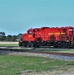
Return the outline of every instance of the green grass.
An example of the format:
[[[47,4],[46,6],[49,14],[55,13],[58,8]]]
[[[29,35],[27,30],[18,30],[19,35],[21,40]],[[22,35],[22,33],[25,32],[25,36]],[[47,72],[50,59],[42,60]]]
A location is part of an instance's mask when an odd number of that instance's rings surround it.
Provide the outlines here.
[[[67,69],[68,66],[68,68],[74,66],[74,61],[64,61],[53,59],[45,58],[41,57],[27,56],[19,56],[13,55],[15,56],[5,55],[0,55],[0,75],[21,75],[22,71],[30,70],[35,71],[33,70],[38,71],[44,71],[51,70],[49,71],[63,69],[63,70]]]
[[[52,52],[57,52],[68,53],[74,53],[74,49],[70,50],[60,50],[54,51]]]
[[[64,49],[66,50],[62,49],[64,50],[60,49],[62,50],[52,50],[48,49],[50,50],[38,50],[41,52],[57,52],[68,53],[74,53],[74,49],[68,49],[70,50]]]
[[[74,53],[74,48],[73,50],[69,50],[57,51],[59,52],[70,53]]]

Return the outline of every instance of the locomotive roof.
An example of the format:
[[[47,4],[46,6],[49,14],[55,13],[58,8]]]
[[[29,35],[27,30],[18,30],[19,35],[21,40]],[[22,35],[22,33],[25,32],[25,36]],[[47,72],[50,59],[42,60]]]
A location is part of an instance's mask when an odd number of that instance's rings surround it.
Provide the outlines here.
[[[29,31],[38,30],[39,29],[43,29],[54,28],[74,28],[70,26],[65,26],[67,27],[47,27],[35,28],[31,28],[27,30]]]

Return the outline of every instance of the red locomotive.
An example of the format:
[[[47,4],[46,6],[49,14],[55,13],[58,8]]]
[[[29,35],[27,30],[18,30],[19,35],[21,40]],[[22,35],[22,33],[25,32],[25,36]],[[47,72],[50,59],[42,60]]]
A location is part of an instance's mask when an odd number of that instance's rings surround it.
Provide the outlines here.
[[[27,33],[23,34],[21,40],[19,42],[19,46],[30,47],[36,47],[45,46],[59,48],[66,48],[73,47],[74,45],[74,28],[72,27],[58,27],[60,28],[56,27],[50,27],[52,28],[48,27],[43,27],[39,28],[33,28],[35,29],[31,28],[32,29],[27,30]]]

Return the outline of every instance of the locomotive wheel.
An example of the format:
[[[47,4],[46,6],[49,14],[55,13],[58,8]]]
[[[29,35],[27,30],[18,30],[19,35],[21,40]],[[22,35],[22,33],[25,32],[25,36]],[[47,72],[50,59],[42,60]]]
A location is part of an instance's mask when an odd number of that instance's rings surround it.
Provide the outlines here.
[[[62,45],[63,48],[69,48],[69,43],[68,42],[64,42]]]
[[[25,41],[23,41],[22,44],[23,47],[27,47],[27,42]]]
[[[58,47],[58,48],[62,48],[61,44],[59,42]]]
[[[35,48],[39,48],[40,47],[37,43],[36,41],[34,42],[33,43],[33,47]]]
[[[32,42],[28,42],[27,47],[34,47],[34,43]]]
[[[23,41],[22,46],[26,47],[26,45]]]
[[[22,43],[19,43],[19,47],[23,46],[22,45]]]
[[[69,44],[66,42],[58,42],[58,46],[56,47],[61,48],[69,48]]]

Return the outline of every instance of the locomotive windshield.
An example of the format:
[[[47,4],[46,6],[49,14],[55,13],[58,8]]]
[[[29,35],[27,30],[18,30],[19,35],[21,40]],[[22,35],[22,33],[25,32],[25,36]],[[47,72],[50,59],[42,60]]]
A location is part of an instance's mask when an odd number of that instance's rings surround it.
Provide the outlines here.
[[[32,34],[32,31],[27,32],[30,34]]]
[[[32,34],[33,33],[33,29],[32,28],[27,31],[29,33],[27,34]]]

